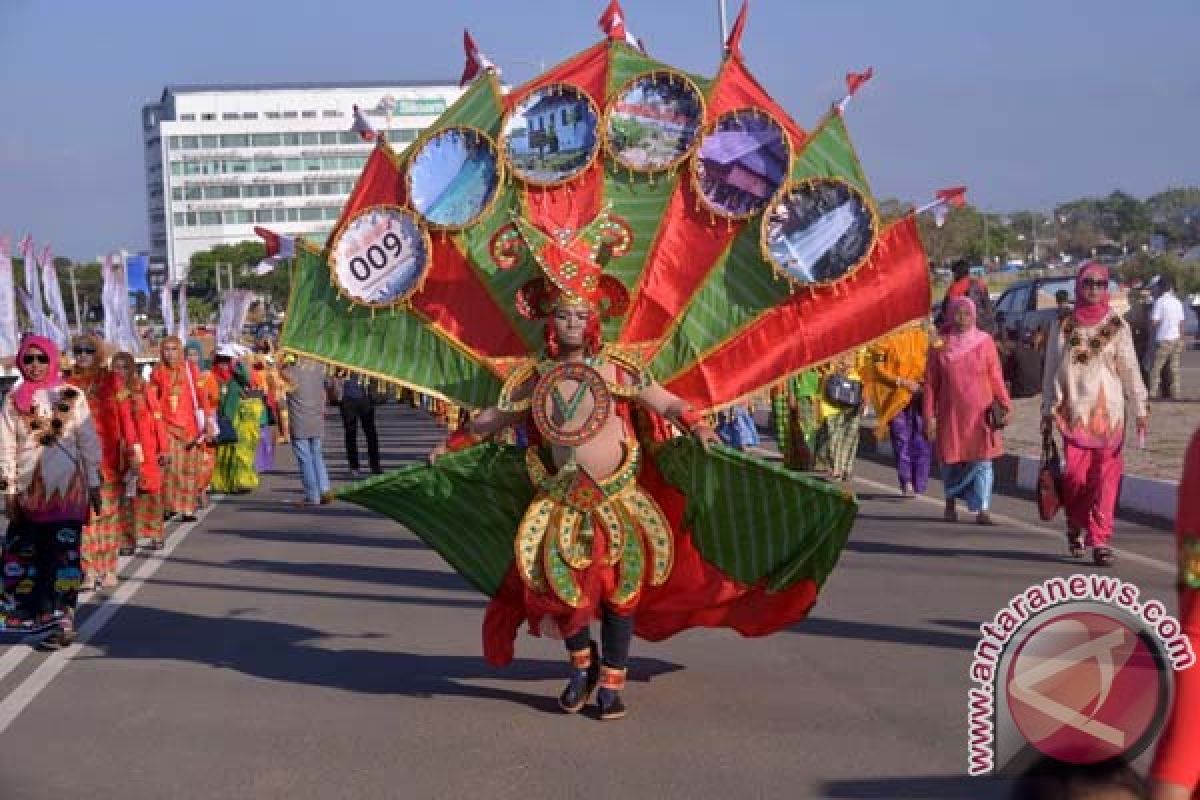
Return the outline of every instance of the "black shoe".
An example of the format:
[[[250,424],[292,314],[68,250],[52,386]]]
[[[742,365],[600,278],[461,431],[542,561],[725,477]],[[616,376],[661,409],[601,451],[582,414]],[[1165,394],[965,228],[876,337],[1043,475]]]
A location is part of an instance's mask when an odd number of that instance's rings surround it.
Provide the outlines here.
[[[133,547],[126,545],[122,545],[119,550],[119,556],[126,557],[133,556],[135,551]]]
[[[148,549],[152,551],[160,551],[164,549],[165,545],[164,541],[160,539],[153,539],[148,545]]]
[[[599,719],[604,720],[613,720],[622,718],[626,715],[627,711],[619,692],[615,690],[601,688],[597,695],[597,702],[599,709]]]
[[[567,713],[575,714],[583,709],[599,681],[600,671],[599,655],[597,643],[593,640],[590,644],[591,654],[591,661],[587,669],[572,669],[568,682],[559,698],[560,708]]]
[[[181,518],[181,522],[186,523],[197,521],[197,517],[193,514],[184,514]]]
[[[177,513],[168,511],[163,513],[163,518],[164,522],[169,521],[175,517]]]

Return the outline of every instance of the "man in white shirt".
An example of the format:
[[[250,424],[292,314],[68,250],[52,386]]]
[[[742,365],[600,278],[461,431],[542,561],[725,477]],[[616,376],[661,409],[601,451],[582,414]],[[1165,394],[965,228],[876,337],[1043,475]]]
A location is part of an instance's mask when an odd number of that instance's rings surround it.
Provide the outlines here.
[[[1154,303],[1151,310],[1150,320],[1153,333],[1154,353],[1149,379],[1149,393],[1152,398],[1158,396],[1160,381],[1164,366],[1169,368],[1170,397],[1181,400],[1182,394],[1180,361],[1184,343],[1181,329],[1185,318],[1182,304],[1174,292],[1174,280],[1166,275],[1157,277],[1153,285]]]

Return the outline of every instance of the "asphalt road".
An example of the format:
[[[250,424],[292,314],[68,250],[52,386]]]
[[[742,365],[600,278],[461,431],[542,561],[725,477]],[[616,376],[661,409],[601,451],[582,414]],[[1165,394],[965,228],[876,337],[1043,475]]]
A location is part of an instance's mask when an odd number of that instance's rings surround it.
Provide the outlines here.
[[[522,637],[513,667],[493,670],[481,659],[479,628],[485,601],[410,533],[387,520],[347,504],[301,513],[283,505],[299,495],[289,452],[258,494],[221,502],[190,531],[176,530],[164,558],[134,560],[116,599],[88,611],[83,624],[89,640],[55,656],[11,643],[0,652],[0,797],[7,798],[495,798],[925,798],[1002,796],[1004,787],[965,777],[968,667],[979,624],[1029,584],[1081,569],[1064,557],[1059,532],[1038,527],[1028,500],[999,499],[999,528],[944,524],[939,500],[900,500],[886,467],[862,463],[856,485],[863,507],[851,541],[811,617],[791,630],[752,641],[724,631],[692,631],[660,644],[637,643],[626,697],[631,715],[617,723],[560,714],[555,705],[565,666],[560,642]],[[1124,552],[1114,572],[1174,607],[1172,537],[1165,531],[1123,524],[1117,537]],[[381,422],[388,465],[423,455],[440,436],[422,416],[390,406]],[[344,476],[339,431],[327,441],[335,478]]]

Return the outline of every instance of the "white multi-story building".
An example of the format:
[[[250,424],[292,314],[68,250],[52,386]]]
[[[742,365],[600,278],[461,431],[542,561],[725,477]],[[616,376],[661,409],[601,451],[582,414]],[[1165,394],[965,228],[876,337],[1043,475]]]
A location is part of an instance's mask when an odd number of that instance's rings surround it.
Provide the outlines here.
[[[143,107],[142,118],[148,198],[151,261],[166,265],[170,281],[181,280],[194,253],[219,245],[257,239],[252,229],[256,224],[287,235],[304,235],[320,242],[333,227],[373,145],[351,130],[354,104],[364,110],[377,130],[387,130],[393,148],[402,149],[462,94],[453,82],[373,82],[361,83],[167,86],[158,102]],[[393,107],[389,125],[385,108]]]

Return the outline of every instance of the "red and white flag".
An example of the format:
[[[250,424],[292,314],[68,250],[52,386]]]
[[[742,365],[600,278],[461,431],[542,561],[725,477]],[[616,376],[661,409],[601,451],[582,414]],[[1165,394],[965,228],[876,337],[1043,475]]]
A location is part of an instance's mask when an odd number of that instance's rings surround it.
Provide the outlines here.
[[[601,31],[606,34],[609,39],[623,40],[636,49],[645,53],[644,43],[626,27],[624,11],[617,0],[610,0],[609,4],[604,11],[598,21]]]
[[[873,75],[873,67],[868,67],[866,71],[859,73],[853,72],[847,73],[846,78],[847,93],[843,99],[838,103],[838,109],[842,114],[851,99],[863,85],[872,79]]]
[[[296,243],[296,238],[278,234],[263,227],[255,226],[254,232],[264,240],[266,256],[254,269],[256,275],[262,276],[271,273],[283,260],[295,257]]]
[[[468,31],[464,29],[464,48],[466,61],[460,81],[460,87],[468,84],[487,71],[492,71],[499,76],[500,72],[499,68],[479,49]]]
[[[373,141],[378,138],[378,133],[358,105],[353,105],[353,112],[354,122],[351,130],[358,134],[362,140],[368,142]]]
[[[935,223],[939,228],[944,224],[950,209],[965,207],[967,186],[955,186],[937,190],[933,201],[917,209],[914,213],[918,214],[927,211],[933,212]]]

